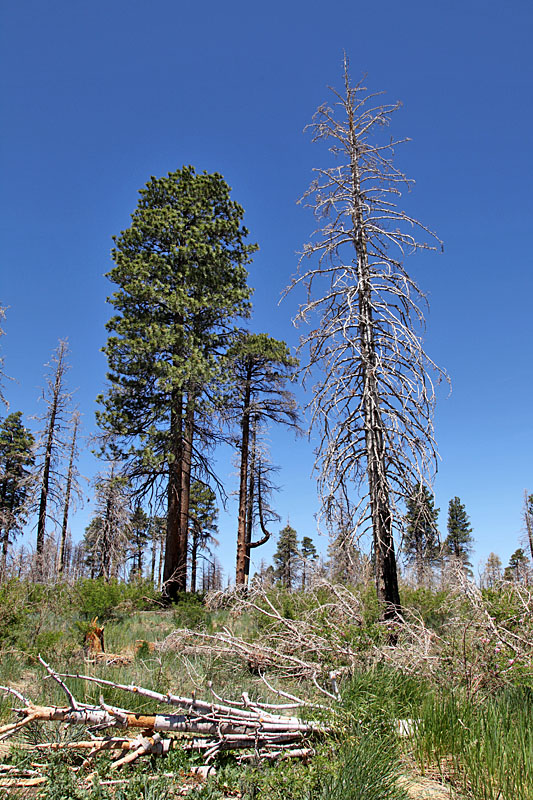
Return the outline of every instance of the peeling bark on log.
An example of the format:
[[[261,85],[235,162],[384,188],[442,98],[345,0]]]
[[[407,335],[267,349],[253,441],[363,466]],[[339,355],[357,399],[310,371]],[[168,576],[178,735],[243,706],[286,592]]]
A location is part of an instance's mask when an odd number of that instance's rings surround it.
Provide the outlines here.
[[[211,702],[191,697],[180,697],[170,693],[164,694],[133,685],[125,685],[87,675],[59,675],[40,657],[41,663],[67,696],[70,705],[62,707],[36,704],[15,689],[0,686],[0,690],[16,697],[23,706],[13,710],[19,717],[18,721],[0,727],[0,740],[8,738],[32,722],[58,722],[70,725],[82,725],[93,731],[108,729],[142,729],[142,734],[134,738],[120,736],[96,738],[86,741],[36,746],[40,750],[78,749],[88,751],[84,766],[94,756],[105,751],[115,751],[118,755],[111,769],[118,769],[144,755],[163,755],[173,747],[203,752],[204,762],[209,763],[219,752],[230,750],[251,751],[250,757],[271,760],[278,757],[306,757],[312,750],[304,745],[309,739],[327,733],[327,728],[320,722],[306,722],[296,717],[271,712],[277,707],[271,704],[266,708],[253,701],[244,692],[240,702],[225,703]],[[99,706],[77,702],[63,679],[73,677],[146,697],[154,701],[179,707],[182,713],[136,713],[107,705],[101,697]],[[162,732],[180,734],[178,738],[161,738]],[[249,760],[246,752],[241,759]]]

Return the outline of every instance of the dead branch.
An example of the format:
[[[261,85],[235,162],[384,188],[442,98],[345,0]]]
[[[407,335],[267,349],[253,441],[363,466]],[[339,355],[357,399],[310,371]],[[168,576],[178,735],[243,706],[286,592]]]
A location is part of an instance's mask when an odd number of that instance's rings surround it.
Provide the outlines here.
[[[263,755],[271,758],[274,751],[282,753],[286,750],[306,750],[304,742],[327,733],[327,727],[323,724],[273,712],[277,707],[266,708],[251,700],[245,692],[240,702],[217,703],[192,697],[180,697],[169,692],[164,694],[139,686],[123,684],[86,675],[61,675],[39,657],[48,674],[61,688],[70,703],[65,707],[38,705],[11,687],[0,687],[1,690],[16,697],[23,706],[13,710],[19,719],[0,728],[0,740],[10,737],[29,724],[36,722],[56,722],[85,726],[89,732],[110,729],[132,730],[141,729],[142,733],[136,737],[120,736],[92,737],[90,741],[82,741],[36,746],[40,750],[74,749],[87,752],[84,767],[94,757],[105,751],[113,751],[117,756],[111,768],[116,770],[146,755],[163,755],[173,747],[202,752],[207,764],[220,752],[226,750],[252,750],[260,759]],[[73,677],[145,697],[158,703],[179,707],[181,713],[138,713],[106,704],[102,697],[98,706],[77,701],[65,681]],[[173,736],[161,737],[162,733],[179,734],[178,739]]]
[[[270,673],[294,680],[304,679],[311,682],[319,694],[336,701],[339,695],[336,680],[343,672],[350,673],[362,661],[361,650],[353,647],[351,633],[363,626],[361,597],[344,586],[332,584],[322,578],[316,581],[306,594],[306,602],[295,619],[290,619],[283,614],[281,602],[276,605],[275,594],[258,587],[244,594],[238,589],[212,593],[207,599],[208,608],[231,607],[234,618],[244,614],[260,618],[268,624],[261,626],[261,632],[252,642],[235,635],[229,628],[213,633],[177,629],[157,646],[163,650],[171,650],[181,657],[200,655],[238,659],[255,673],[271,692],[300,706],[306,705],[318,707],[319,703],[277,690],[265,677]],[[287,703],[271,707],[282,711],[290,707]]]

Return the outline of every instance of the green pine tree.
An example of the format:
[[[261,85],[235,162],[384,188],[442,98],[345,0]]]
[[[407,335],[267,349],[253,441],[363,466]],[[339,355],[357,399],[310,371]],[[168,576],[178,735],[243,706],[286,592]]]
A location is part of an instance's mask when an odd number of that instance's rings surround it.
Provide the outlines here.
[[[273,557],[275,568],[274,572],[275,576],[282,584],[286,589],[292,589],[298,576],[298,570],[299,554],[297,536],[297,532],[287,523],[284,529],[280,530],[277,549]]]
[[[204,414],[205,390],[210,386],[213,392],[220,381],[219,359],[234,331],[234,319],[249,314],[249,294],[246,266],[257,246],[244,243],[248,232],[242,224],[243,209],[230,198],[230,190],[220,174],[197,174],[190,165],[159,179],[152,177],[142,192],[129,228],[116,238],[112,255],[115,265],[108,276],[118,288],[110,300],[118,313],[106,325],[110,334],[105,350],[109,364],[109,390],[100,401],[105,409],[98,414],[101,426],[114,437],[114,451],[129,462],[132,479],[152,485],[159,480],[167,489],[167,530],[164,572],[165,592],[170,599],[186,588],[190,488],[195,435],[202,421],[204,438],[209,432],[209,416]]]
[[[149,517],[141,506],[138,503],[135,507],[129,523],[128,538],[128,552],[129,558],[132,562],[132,566],[130,572],[130,578],[135,579],[141,579],[143,575],[145,550],[151,537],[151,521]]]
[[[210,486],[195,479],[191,486],[189,513],[190,551],[191,568],[190,589],[192,593],[197,591],[197,576],[198,558],[200,551],[205,550],[210,551],[210,546],[217,545],[215,535],[218,531],[217,521],[218,515],[218,510],[215,493]]]
[[[296,402],[292,393],[286,389],[286,384],[292,380],[298,362],[290,353],[286,343],[264,334],[241,332],[227,354],[233,381],[233,396],[231,405],[237,415],[240,429],[239,445],[240,455],[240,472],[236,572],[236,585],[242,585],[248,582],[251,548],[260,546],[268,540],[270,534],[263,530],[263,537],[252,543],[254,506],[265,494],[260,483],[260,476],[265,473],[258,470],[257,447],[257,433],[261,426],[268,422],[281,423],[297,426]],[[260,523],[263,516],[263,511],[260,507],[258,515]]]
[[[34,442],[33,436],[21,421],[22,412],[16,412],[9,415],[0,425],[0,539],[1,545],[0,568],[0,581],[5,577],[8,550],[14,536],[19,532],[26,521],[30,491],[31,472],[34,462],[33,448]]]
[[[472,574],[470,556],[473,546],[472,529],[463,503],[461,503],[460,498],[456,496],[449,503],[447,528],[448,534],[444,544],[445,553],[448,558],[452,558],[464,568],[468,574]]]
[[[302,540],[300,548],[301,564],[301,586],[304,591],[308,582],[309,576],[312,571],[312,563],[316,561],[318,557],[315,545],[310,537],[304,536]]]
[[[505,580],[512,581],[516,583],[524,582],[527,576],[528,568],[529,564],[528,559],[524,552],[523,548],[519,548],[510,556],[509,565],[505,568],[504,575]]]
[[[414,567],[419,587],[424,584],[429,573],[439,558],[439,536],[437,526],[439,510],[435,508],[435,501],[434,496],[426,486],[418,484],[411,493],[407,501],[407,512],[404,518],[404,533],[403,544],[406,562]]]

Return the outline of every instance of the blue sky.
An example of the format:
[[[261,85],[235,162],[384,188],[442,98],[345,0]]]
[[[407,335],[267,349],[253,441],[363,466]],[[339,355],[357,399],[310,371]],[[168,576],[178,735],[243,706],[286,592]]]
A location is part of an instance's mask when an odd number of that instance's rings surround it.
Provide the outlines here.
[[[2,105],[0,303],[9,307],[2,344],[6,372],[17,380],[5,387],[13,410],[36,414],[44,365],[61,336],[70,338],[72,368],[69,380],[84,416],[85,434],[94,428],[94,399],[104,386],[106,363],[102,353],[111,286],[103,276],[110,266],[111,236],[126,228],[145,180],[187,164],[223,174],[246,211],[246,225],[261,248],[249,273],[255,291],[253,328],[297,344],[298,334],[291,324],[298,298],[277,302],[296,268],[298,251],[314,229],[311,214],[296,203],[326,153],[301,132],[332,85],[340,88],[343,50],[347,52],[354,80],[368,72],[367,85],[404,104],[394,120],[393,134],[413,139],[398,154],[400,166],[417,183],[406,201],[411,212],[436,231],[445,243],[445,254],[419,256],[408,266],[431,301],[425,349],[451,374],[454,392],[441,391],[435,419],[441,462],[435,488],[444,533],[449,498],[460,495],[471,518],[476,540],[475,565],[495,550],[505,563],[520,541],[522,492],[533,488],[532,453],[530,303],[533,285],[530,243],[533,116],[531,50],[533,12],[530,2],[379,2],[272,2],[263,6],[240,2],[193,4],[168,0],[26,1],[3,0],[1,16]],[[272,432],[272,459],[281,466],[277,510],[303,535],[314,536],[317,502],[311,471],[312,445]],[[234,511],[221,518],[221,557],[230,570],[234,564]],[[80,537],[91,511],[88,505],[71,524],[74,537]],[[222,477],[237,486],[233,468],[224,455],[219,466]],[[88,453],[79,465],[89,478],[99,467]]]

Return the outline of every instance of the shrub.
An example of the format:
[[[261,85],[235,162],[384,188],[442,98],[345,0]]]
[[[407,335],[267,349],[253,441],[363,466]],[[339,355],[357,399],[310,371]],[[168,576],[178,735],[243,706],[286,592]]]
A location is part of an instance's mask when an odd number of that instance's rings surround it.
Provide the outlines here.
[[[193,630],[207,627],[211,620],[211,615],[207,610],[203,601],[203,595],[197,593],[193,594],[189,593],[182,593],[178,598],[176,605],[174,607],[174,624],[179,628],[185,628]]]
[[[140,581],[127,584],[118,582],[115,578],[107,582],[101,578],[96,579],[83,579],[76,584],[75,591],[77,598],[76,602],[80,614],[84,619],[89,620],[98,617],[101,622],[113,618],[120,618],[135,609],[150,607],[150,600],[156,598],[152,583],[145,581]]]

